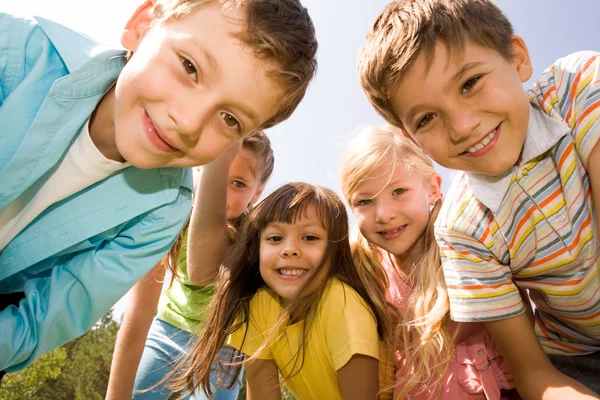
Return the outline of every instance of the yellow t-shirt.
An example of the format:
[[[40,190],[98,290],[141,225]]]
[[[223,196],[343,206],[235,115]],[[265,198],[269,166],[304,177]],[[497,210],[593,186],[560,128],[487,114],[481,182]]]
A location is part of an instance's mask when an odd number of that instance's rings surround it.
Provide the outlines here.
[[[336,372],[345,365],[353,355],[358,354],[369,356],[380,360],[380,365],[389,363],[389,357],[381,357],[375,317],[366,303],[352,288],[336,279],[331,279],[322,298],[314,320],[307,335],[304,363],[300,372],[287,379],[284,383],[297,399],[342,399]],[[250,320],[247,334],[242,346],[245,329],[244,325],[230,336],[228,344],[247,354],[254,354],[267,338],[282,310],[278,295],[266,287],[262,287],[252,299],[250,305]],[[298,372],[301,361],[294,362],[302,337],[303,321],[285,327],[285,331],[277,340],[266,347],[258,358],[265,359],[273,359],[283,377],[289,376],[291,372]],[[380,389],[387,386],[380,377]]]

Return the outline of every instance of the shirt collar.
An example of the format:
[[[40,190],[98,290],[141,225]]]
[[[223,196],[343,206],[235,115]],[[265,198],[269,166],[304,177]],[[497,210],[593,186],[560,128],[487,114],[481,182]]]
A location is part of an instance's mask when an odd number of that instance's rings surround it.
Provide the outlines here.
[[[100,53],[107,50],[107,47],[97,42],[93,39],[81,33],[72,30],[62,25],[50,20],[37,16],[33,16],[39,25],[55,47],[70,73],[79,69],[89,60]]]
[[[530,105],[530,113],[527,132],[519,163],[511,168],[504,174],[500,176],[490,176],[474,173],[465,173],[470,187],[477,199],[481,202],[494,213],[497,213],[513,176],[518,169],[533,159],[548,151],[554,146],[566,135],[570,133],[571,129],[563,120],[557,120],[549,116],[535,106]]]

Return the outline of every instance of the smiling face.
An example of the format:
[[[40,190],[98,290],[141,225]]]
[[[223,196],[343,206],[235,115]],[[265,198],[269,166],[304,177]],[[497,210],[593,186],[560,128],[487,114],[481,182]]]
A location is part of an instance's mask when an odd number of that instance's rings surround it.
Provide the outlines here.
[[[122,38],[123,45],[134,53],[118,78],[115,94],[115,138],[118,151],[124,159],[141,168],[150,168],[164,166],[181,166],[188,167],[206,164],[213,160],[234,142],[249,134],[274,115],[283,96],[283,89],[267,76],[272,67],[269,63],[258,60],[253,51],[236,37],[242,34],[245,26],[243,11],[238,8],[223,9],[218,1],[201,6],[189,15],[171,22],[156,25],[149,29],[151,1],[146,1],[129,21]]]
[[[431,64],[427,70],[425,55],[420,55],[404,77],[392,90],[391,103],[394,111],[407,131],[438,164],[450,169],[479,173],[492,176],[502,175],[518,162],[527,131],[530,105],[522,84],[530,78],[532,71],[528,51],[522,39],[513,35],[513,61],[509,61],[496,51],[468,42],[462,54],[451,52],[441,43],[437,43]]]
[[[329,268],[328,261],[321,267],[327,244],[328,238],[327,231],[320,220],[314,206],[310,205],[293,223],[275,222],[267,225],[261,234],[259,255],[260,261],[260,273],[265,283],[284,300],[290,300],[295,298],[318,268]],[[314,286],[318,288],[318,281],[313,281]],[[310,289],[303,294],[310,294]]]
[[[358,186],[350,198],[351,208],[357,222],[358,227],[364,237],[370,242],[400,258],[408,258],[411,253],[420,254],[419,248],[420,240],[429,222],[429,205],[436,202],[440,198],[441,178],[436,173],[426,182],[414,172],[409,170],[393,169],[392,163],[388,162],[374,169]]]

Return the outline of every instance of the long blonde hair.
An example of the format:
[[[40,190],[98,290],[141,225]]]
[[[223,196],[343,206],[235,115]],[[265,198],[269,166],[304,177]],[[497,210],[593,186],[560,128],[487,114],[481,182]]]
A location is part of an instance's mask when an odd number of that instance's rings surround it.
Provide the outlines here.
[[[453,353],[453,338],[445,327],[449,316],[449,302],[441,265],[439,250],[434,235],[433,225],[442,203],[441,199],[434,204],[427,227],[422,235],[423,253],[412,270],[410,280],[413,285],[407,304],[406,310],[402,310],[402,317],[397,316],[398,322],[396,332],[397,348],[404,354],[403,379],[396,384],[403,385],[399,398],[406,396],[413,390],[436,388],[438,391],[443,387],[442,382],[449,360]],[[379,128],[367,128],[360,130],[350,143],[344,155],[342,166],[342,194],[352,209],[351,197],[361,183],[376,169],[388,163],[392,165],[390,177],[397,168],[410,171],[418,175],[426,182],[436,174],[432,162],[415,143],[400,130],[390,126]],[[364,274],[378,277],[386,289],[389,284],[382,265],[386,252],[371,243],[356,228],[352,242],[352,252],[358,269]]]

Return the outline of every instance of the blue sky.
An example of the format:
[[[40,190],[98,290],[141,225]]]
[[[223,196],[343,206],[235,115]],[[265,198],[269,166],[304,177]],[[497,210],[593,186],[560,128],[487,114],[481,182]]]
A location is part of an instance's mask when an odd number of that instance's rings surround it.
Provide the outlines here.
[[[373,20],[389,1],[379,0],[303,0],[314,21],[319,41],[319,69],[305,99],[291,118],[268,132],[273,144],[276,160],[274,174],[267,188],[267,192],[289,181],[304,181],[329,187],[339,192],[339,165],[346,138],[361,125],[383,125],[383,120],[370,108],[360,88],[356,71],[356,54]],[[530,50],[536,76],[555,60],[572,52],[582,50],[599,50],[598,41],[600,30],[597,20],[600,13],[600,0],[497,0],[496,2],[512,22],[516,33],[524,38]],[[121,28],[141,0],[106,0],[95,2],[76,0],[23,0],[9,4],[2,0],[0,10],[12,10],[28,14],[37,14],[75,28],[105,43],[118,45]],[[453,174],[439,167],[444,183],[444,191],[448,188]],[[121,313],[124,302],[120,302],[116,312]]]

